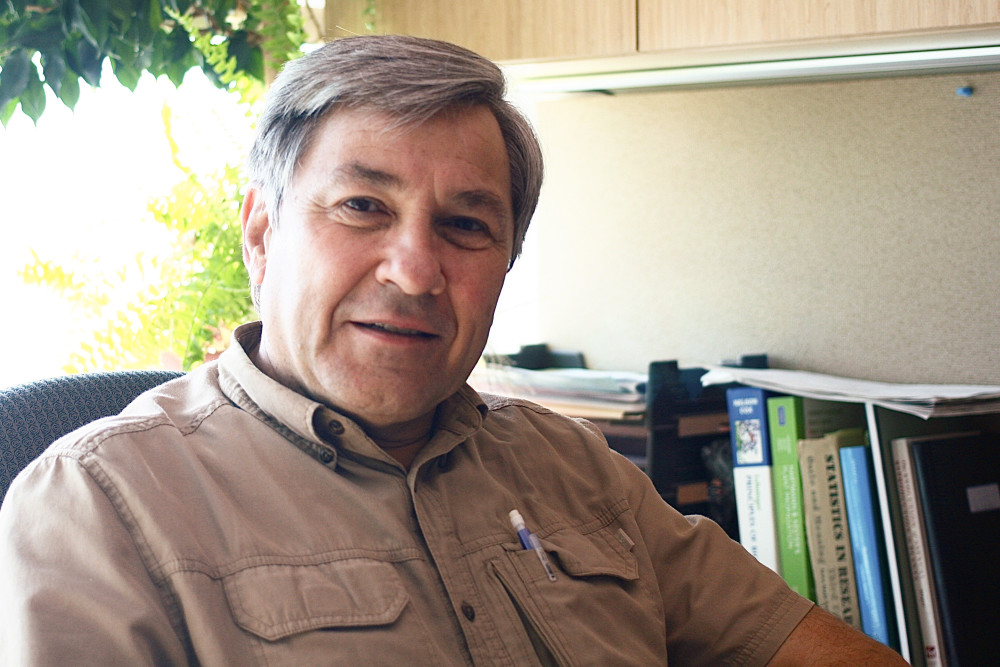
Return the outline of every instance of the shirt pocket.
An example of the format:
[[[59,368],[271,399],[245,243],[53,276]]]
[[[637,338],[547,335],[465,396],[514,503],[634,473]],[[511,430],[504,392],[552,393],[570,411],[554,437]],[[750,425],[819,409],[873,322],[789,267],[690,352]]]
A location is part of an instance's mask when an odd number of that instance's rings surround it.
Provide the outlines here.
[[[561,665],[653,665],[666,663],[666,643],[660,603],[649,583],[641,578],[631,539],[617,526],[611,526],[586,534],[571,530],[560,530],[540,540],[556,572],[556,581],[550,581],[535,551],[511,547],[491,564],[495,577],[513,605],[533,643],[541,642],[551,661]]]
[[[310,565],[263,565],[250,567],[224,577],[223,584],[230,610],[237,625],[251,635],[263,665],[295,665],[330,664],[331,656],[349,656],[355,664],[369,659],[375,664],[389,656],[419,657],[426,644],[420,640],[426,631],[418,620],[406,614],[409,597],[398,574],[391,563],[365,558],[351,558]],[[428,651],[424,658],[432,661],[435,657]]]

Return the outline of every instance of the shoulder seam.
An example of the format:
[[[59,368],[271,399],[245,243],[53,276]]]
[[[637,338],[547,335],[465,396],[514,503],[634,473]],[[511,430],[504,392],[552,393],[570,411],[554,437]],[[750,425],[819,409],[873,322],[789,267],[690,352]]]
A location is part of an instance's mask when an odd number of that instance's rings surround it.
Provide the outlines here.
[[[170,419],[164,414],[134,416],[128,415],[117,415],[104,419],[110,419],[114,423],[108,424],[98,424],[105,420],[99,420],[83,427],[85,429],[94,427],[94,432],[81,434],[73,443],[80,445],[79,450],[84,453],[90,453],[105,441],[116,436],[147,431],[160,426],[172,426],[183,436],[187,436],[198,430],[203,422],[221,407],[231,403],[227,398],[221,397],[203,406],[191,419],[180,425]]]
[[[513,397],[502,396],[487,394],[481,394],[485,403],[490,411],[495,411],[510,407],[523,408],[541,414],[558,414],[550,409],[526,399]]]

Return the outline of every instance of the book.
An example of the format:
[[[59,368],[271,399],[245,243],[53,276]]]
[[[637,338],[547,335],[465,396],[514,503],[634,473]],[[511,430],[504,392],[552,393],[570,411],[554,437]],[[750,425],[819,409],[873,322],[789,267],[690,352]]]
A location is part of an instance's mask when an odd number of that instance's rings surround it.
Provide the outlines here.
[[[921,438],[895,438],[891,443],[897,493],[905,540],[909,577],[914,593],[916,611],[919,623],[923,659],[927,667],[943,667],[943,638],[940,629],[934,585],[930,572],[927,538],[910,446],[911,442]],[[955,434],[958,438],[964,435]]]
[[[740,542],[758,561],[780,574],[772,486],[771,458],[768,434],[766,407],[767,391],[751,387],[735,387],[726,390],[727,409],[729,417],[733,458],[733,482]]]
[[[816,589],[817,603],[831,613],[860,630],[861,626],[849,528],[845,505],[839,451],[841,447],[864,445],[866,441],[865,429],[843,429],[820,437],[800,440],[798,445],[803,491],[807,541]]]
[[[858,594],[861,625],[866,634],[888,646],[895,648],[896,631],[888,586],[888,567],[884,544],[880,538],[882,528],[876,505],[870,447],[864,445],[841,447],[840,454],[844,492]]]
[[[1000,653],[1000,609],[997,598],[1000,586],[1000,437],[983,435],[913,439],[909,443],[924,521],[929,559],[944,650],[944,661],[948,666],[993,664]]]
[[[790,396],[773,396],[767,399],[771,451],[774,504],[781,574],[792,589],[811,600],[816,601],[815,587],[810,563],[805,529],[801,478],[797,445],[800,439],[818,437],[839,429],[862,426],[865,422],[864,406],[858,404]]]

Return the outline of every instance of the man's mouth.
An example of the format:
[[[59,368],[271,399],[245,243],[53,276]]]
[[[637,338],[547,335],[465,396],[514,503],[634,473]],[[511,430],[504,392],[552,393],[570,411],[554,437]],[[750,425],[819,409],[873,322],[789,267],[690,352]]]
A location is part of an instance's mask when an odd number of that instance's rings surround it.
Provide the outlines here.
[[[358,322],[358,326],[371,330],[404,336],[409,336],[425,338],[434,338],[434,334],[419,330],[395,326],[388,324],[376,322]]]

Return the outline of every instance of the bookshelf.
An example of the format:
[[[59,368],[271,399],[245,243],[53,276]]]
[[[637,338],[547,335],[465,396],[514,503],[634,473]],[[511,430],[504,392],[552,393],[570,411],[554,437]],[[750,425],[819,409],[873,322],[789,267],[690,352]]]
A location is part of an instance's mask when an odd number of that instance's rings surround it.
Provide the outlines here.
[[[915,593],[911,581],[901,511],[899,506],[891,442],[895,439],[973,430],[1000,437],[1000,387],[964,385],[903,385],[857,382],[842,378],[784,371],[721,369],[713,369],[702,378],[707,385],[735,382],[769,389],[779,394],[796,395],[863,404],[870,440],[878,508],[883,528],[882,538],[888,555],[888,574],[900,654],[913,665],[928,664],[923,655]]]
[[[889,559],[889,577],[896,618],[902,621],[897,623],[900,646],[907,650],[902,655],[913,664],[922,664],[919,655],[919,623],[913,612],[917,605],[914,592],[907,582],[909,576],[908,559],[899,555],[905,553],[903,522],[898,503],[892,501],[897,494],[891,447],[891,442],[897,438],[971,430],[976,430],[996,435],[1000,434],[1000,411],[977,415],[921,418],[869,403],[865,407],[871,443],[873,461],[880,464],[875,466],[875,479],[882,525],[890,528],[883,531],[887,553],[898,557]]]

